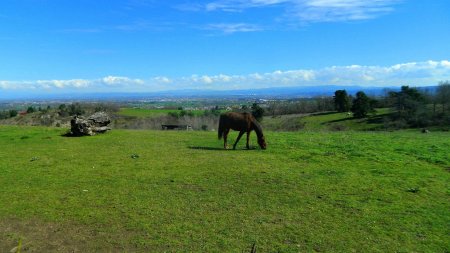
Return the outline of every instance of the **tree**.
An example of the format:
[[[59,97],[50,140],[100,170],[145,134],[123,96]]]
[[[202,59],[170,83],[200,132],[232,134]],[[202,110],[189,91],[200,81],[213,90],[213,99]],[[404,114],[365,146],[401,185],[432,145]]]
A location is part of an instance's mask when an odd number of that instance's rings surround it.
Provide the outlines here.
[[[350,109],[350,99],[346,91],[347,90],[336,90],[333,98],[334,100],[335,109],[339,112],[348,112]]]
[[[257,104],[258,103],[253,103],[253,105],[251,107],[252,111],[252,115],[254,116],[257,121],[262,121],[263,116],[264,112],[264,109]]]
[[[364,92],[360,91],[356,93],[356,97],[353,101],[352,108],[351,106],[351,110],[353,113],[354,117],[358,118],[362,118],[367,116],[368,113],[374,111],[373,107],[374,103],[372,101]]]
[[[36,111],[34,107],[30,106],[28,107],[26,112],[28,113],[32,113]]]
[[[18,115],[18,111],[16,110],[10,110],[9,112],[9,116],[12,117],[14,117]]]
[[[396,108],[398,112],[398,116],[407,120],[411,118],[416,114],[418,110],[425,107],[425,96],[416,89],[414,88],[409,88],[409,86],[402,86],[400,92],[390,92],[389,95],[392,99],[394,104],[393,104]]]
[[[6,119],[10,117],[8,116],[10,116],[8,111],[0,111],[0,121],[2,119]]]
[[[220,107],[216,105],[215,107],[210,109],[211,110],[205,110],[205,116],[211,115],[215,116],[219,116],[221,112],[219,108]]]
[[[441,104],[442,106],[442,113],[445,113],[448,108],[447,104],[450,102],[450,82],[448,81],[444,81],[446,82],[441,82],[437,88],[436,97],[437,102]]]
[[[69,115],[72,116],[76,115],[80,115],[84,114],[84,111],[79,103],[77,103],[69,105],[68,110]]]

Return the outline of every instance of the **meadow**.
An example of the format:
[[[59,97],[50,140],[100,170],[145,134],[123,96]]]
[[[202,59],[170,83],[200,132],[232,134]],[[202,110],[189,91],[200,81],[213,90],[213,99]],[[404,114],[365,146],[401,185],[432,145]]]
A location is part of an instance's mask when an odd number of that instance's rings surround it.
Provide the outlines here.
[[[266,132],[268,150],[257,149],[245,150],[245,141],[241,140],[237,150],[223,150],[216,132],[188,131],[113,130],[105,134],[92,137],[63,137],[66,130],[58,128],[0,126],[0,252],[8,252],[20,242],[25,252],[84,252],[107,251],[138,252],[249,252],[254,242],[258,252],[448,252],[450,248],[449,232],[450,211],[450,132],[434,132],[423,134],[416,131],[383,132],[329,131]],[[237,134],[232,132],[229,140],[234,141]],[[251,141],[256,146],[254,132]]]
[[[365,118],[354,118],[352,115],[345,112],[340,113],[338,112],[325,112],[302,114],[298,114],[271,116],[266,116],[262,122],[265,128],[275,131],[296,131],[300,130],[305,131],[344,131],[348,130],[365,131],[380,130],[384,129],[384,119],[390,112],[390,108],[377,108],[374,113],[372,113]]]

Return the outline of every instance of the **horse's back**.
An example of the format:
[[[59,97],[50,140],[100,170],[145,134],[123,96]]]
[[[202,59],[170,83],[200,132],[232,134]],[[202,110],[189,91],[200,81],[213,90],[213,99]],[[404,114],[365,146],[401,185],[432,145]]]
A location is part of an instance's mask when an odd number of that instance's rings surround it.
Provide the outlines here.
[[[220,116],[220,121],[222,125],[223,123],[225,127],[230,128],[234,130],[238,130],[239,131],[248,129],[252,120],[252,116],[250,113],[228,112],[226,113],[225,113]]]

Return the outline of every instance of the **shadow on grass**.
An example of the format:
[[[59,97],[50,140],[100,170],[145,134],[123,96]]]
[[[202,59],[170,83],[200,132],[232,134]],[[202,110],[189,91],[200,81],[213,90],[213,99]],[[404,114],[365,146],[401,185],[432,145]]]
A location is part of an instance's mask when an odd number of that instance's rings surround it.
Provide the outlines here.
[[[72,134],[69,130],[69,132],[61,134],[60,136],[63,137],[79,137],[77,138],[82,137],[86,137],[83,135],[76,135]]]
[[[251,145],[250,149],[242,148],[238,148],[234,150],[232,148],[228,149],[224,149],[223,147],[213,147],[195,146],[189,146],[189,149],[201,150],[205,150],[222,151],[234,151],[251,150],[256,150],[256,147],[252,147]]]
[[[384,114],[380,115],[370,116],[366,118],[368,124],[379,124],[383,123],[388,114]],[[322,123],[323,124],[335,123],[340,122],[351,120],[357,120],[361,118],[349,117],[347,118],[345,118],[333,120]]]
[[[384,123],[384,120],[385,118],[382,114],[381,116],[377,116],[369,118],[367,121],[369,124],[379,124]]]
[[[356,119],[353,117],[348,117],[350,118],[345,118],[333,120],[322,123],[323,124],[335,123],[340,122],[351,120]]]
[[[336,114],[339,112],[332,111],[330,112],[326,112],[316,113],[312,113],[311,116],[320,116],[325,115]]]

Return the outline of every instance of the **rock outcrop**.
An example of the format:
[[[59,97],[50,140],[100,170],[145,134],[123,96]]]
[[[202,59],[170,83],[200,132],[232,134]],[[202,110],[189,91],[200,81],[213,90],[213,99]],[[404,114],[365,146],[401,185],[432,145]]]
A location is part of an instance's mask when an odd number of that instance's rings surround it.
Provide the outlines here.
[[[76,136],[80,136],[87,135],[92,136],[98,133],[103,133],[112,129],[107,126],[111,121],[108,115],[104,112],[98,112],[86,118],[79,116],[75,116],[71,121],[71,135]]]

